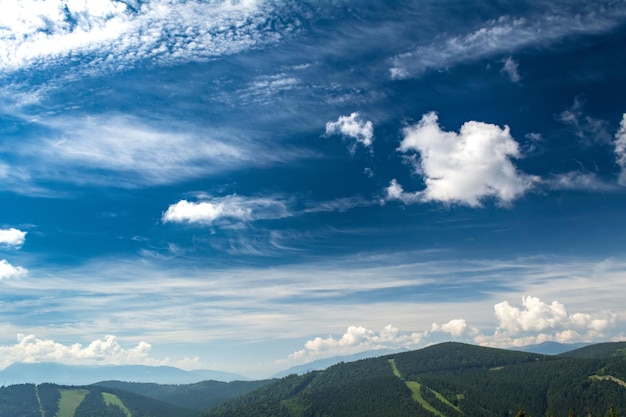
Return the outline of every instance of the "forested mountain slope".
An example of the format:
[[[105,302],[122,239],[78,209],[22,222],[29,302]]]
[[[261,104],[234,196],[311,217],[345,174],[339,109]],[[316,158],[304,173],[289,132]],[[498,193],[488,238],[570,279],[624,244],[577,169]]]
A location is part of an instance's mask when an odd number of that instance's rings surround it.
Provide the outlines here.
[[[626,387],[619,382],[626,380],[626,363],[623,357],[613,355],[603,358],[585,358],[543,355],[474,346],[457,343],[445,343],[420,350],[336,365],[324,371],[318,371],[299,376],[293,375],[271,383],[253,392],[225,404],[206,415],[211,417],[278,416],[359,416],[490,417],[513,416],[522,408],[527,415],[565,417],[572,413],[576,416],[604,416],[612,404],[620,415],[626,415]]]
[[[172,384],[136,383],[116,381],[105,381],[93,385],[108,388],[126,391],[168,403],[174,405],[200,411],[205,411],[214,408],[228,400],[235,398],[258,388],[271,382],[270,380],[263,380],[259,381],[235,381],[231,382],[209,381],[205,381],[193,384],[186,384],[184,385]]]
[[[0,388],[0,417],[130,417],[193,417],[197,415],[196,411],[166,403],[125,391],[100,387],[65,387],[52,384],[21,384]]]

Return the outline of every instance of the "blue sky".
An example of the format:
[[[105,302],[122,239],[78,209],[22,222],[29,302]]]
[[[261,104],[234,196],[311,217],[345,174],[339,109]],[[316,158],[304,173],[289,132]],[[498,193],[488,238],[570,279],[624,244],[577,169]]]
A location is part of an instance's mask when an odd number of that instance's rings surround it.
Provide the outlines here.
[[[626,3],[618,1],[404,1],[390,2],[334,1],[129,1],[30,0],[2,3],[0,43],[0,367],[16,361],[79,363],[142,363],[225,370],[257,377],[311,360],[381,348],[416,348],[447,339],[508,348],[551,340],[563,342],[622,340],[626,337],[624,214],[626,203]]]

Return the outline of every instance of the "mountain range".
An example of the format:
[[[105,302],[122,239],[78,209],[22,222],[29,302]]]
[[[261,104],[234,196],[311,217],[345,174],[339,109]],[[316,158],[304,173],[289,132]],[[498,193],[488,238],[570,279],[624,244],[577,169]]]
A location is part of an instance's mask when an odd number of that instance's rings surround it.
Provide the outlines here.
[[[553,355],[483,347],[453,342],[448,342],[413,351],[395,352],[350,362],[342,361],[325,369],[260,381],[205,381],[192,384],[103,381],[91,385],[23,384],[0,387],[0,417],[276,417],[359,416],[469,417],[542,416],[557,417],[588,416],[626,416],[626,342],[618,342],[595,344]],[[572,346],[556,346],[551,344],[528,349],[565,349]]]
[[[15,363],[0,371],[0,385],[10,385],[28,383],[38,384],[47,383],[53,383],[63,385],[87,385],[106,380],[114,380],[136,382],[146,382],[166,384],[189,384],[207,380],[214,380],[227,382],[235,380],[248,380],[245,376],[231,373],[209,370],[200,370],[186,371],[178,368],[166,366],[122,365],[91,366],[81,365],[68,365],[56,363]]]

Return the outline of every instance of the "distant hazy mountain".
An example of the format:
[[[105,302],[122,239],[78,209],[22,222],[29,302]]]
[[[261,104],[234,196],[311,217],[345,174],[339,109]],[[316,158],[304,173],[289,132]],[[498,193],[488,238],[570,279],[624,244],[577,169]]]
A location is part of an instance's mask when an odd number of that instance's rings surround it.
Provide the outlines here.
[[[225,372],[206,370],[185,371],[175,367],[161,366],[156,367],[139,365],[107,366],[85,366],[67,365],[55,363],[15,363],[0,371],[0,384],[4,386],[23,383],[33,383],[38,384],[47,382],[64,385],[86,385],[105,380],[115,380],[131,382],[149,382],[165,384],[189,384],[207,380],[214,380],[227,382],[237,380],[248,380],[244,376]]]
[[[380,350],[373,350],[345,356],[338,356],[314,361],[301,365],[295,366],[279,372],[273,375],[273,378],[280,378],[294,374],[301,375],[311,371],[323,370],[333,365],[343,362],[352,362],[363,359],[372,358],[389,354],[397,353],[407,351],[405,350],[398,350],[382,349]]]
[[[511,350],[548,355],[558,355],[567,352],[582,348],[590,345],[590,343],[573,343],[567,344],[549,341],[538,344],[529,345],[515,348],[509,348]]]

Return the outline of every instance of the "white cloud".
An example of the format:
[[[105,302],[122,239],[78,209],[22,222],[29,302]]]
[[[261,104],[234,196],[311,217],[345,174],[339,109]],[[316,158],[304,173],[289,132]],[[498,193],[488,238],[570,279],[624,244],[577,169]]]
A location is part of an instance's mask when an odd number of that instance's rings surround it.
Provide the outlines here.
[[[38,180],[53,180],[83,184],[109,185],[128,188],[154,184],[167,184],[247,165],[269,163],[297,156],[298,151],[277,149],[266,143],[263,149],[232,131],[219,129],[201,130],[198,126],[170,120],[153,120],[116,114],[106,114],[88,117],[60,117],[42,118],[36,122],[43,129],[48,129],[47,136],[26,138],[15,146],[0,146],[0,150],[12,155],[12,166],[7,166],[7,179],[2,185],[18,192],[22,189],[30,190]]]
[[[19,266],[15,267],[3,258],[0,262],[0,280],[14,278],[18,278],[26,276],[28,273],[27,269]]]
[[[413,195],[404,193],[401,186],[394,180],[387,189],[387,199],[399,199],[406,202],[423,201],[435,201],[480,206],[482,198],[493,197],[503,204],[509,203],[527,191],[539,178],[518,172],[510,159],[520,157],[518,144],[511,135],[508,126],[501,128],[496,125],[473,121],[465,122],[459,132],[445,132],[439,127],[437,114],[432,112],[424,115],[418,124],[404,129],[404,138],[399,148],[402,152],[419,152],[419,158],[415,163],[416,172],[423,175],[426,189]]]
[[[3,12],[0,18],[0,70],[14,70],[35,65],[52,64],[68,57],[91,53],[91,63],[93,67],[113,67],[142,59],[150,59],[154,61],[175,61],[183,59],[203,59],[236,52],[277,40],[281,35],[271,31],[266,23],[271,17],[271,4],[256,0],[207,2],[199,1],[182,2],[167,0],[154,0],[131,7],[123,2],[111,0],[92,2],[81,0],[51,0],[47,1],[27,0],[16,2],[6,0],[1,2]]]
[[[21,247],[24,243],[27,232],[21,231],[17,229],[13,228],[7,229],[0,229],[0,245],[4,245],[16,247]]]
[[[620,185],[626,186],[626,113],[625,113],[621,122],[620,127],[615,136],[615,143],[614,141],[616,160],[620,170],[618,181]]]
[[[441,332],[449,334],[453,337],[457,338],[469,335],[475,335],[479,333],[479,330],[475,327],[468,325],[465,319],[453,319],[448,322],[440,325],[435,323],[434,322],[431,328],[431,332]]]
[[[76,343],[69,345],[62,344],[50,339],[40,339],[33,335],[18,334],[17,339],[18,343],[8,346],[0,346],[0,367],[3,368],[15,362],[35,363],[40,362],[55,362],[69,364],[136,364],[140,363],[154,365],[162,362],[151,360],[148,355],[152,345],[142,341],[134,347],[126,349],[121,346],[116,336],[108,335],[101,339],[94,340],[86,346]]]
[[[358,112],[354,112],[347,116],[341,116],[334,122],[328,122],[326,125],[326,135],[339,134],[355,140],[355,144],[351,146],[351,151],[355,151],[356,144],[360,144],[366,147],[370,147],[374,141],[373,124],[371,121],[365,121]]]
[[[499,323],[493,336],[478,336],[476,340],[483,344],[502,346],[520,346],[552,340],[560,341],[589,340],[603,336],[603,332],[616,325],[618,315],[610,311],[605,311],[593,314],[583,313],[568,313],[565,305],[557,301],[547,304],[536,297],[528,296],[522,298],[522,308],[512,306],[507,300],[494,305],[494,312]]]
[[[489,22],[470,33],[463,35],[439,38],[429,45],[424,45],[406,53],[394,57],[390,71],[391,77],[399,79],[417,76],[428,70],[437,69],[445,69],[460,62],[475,61],[491,55],[504,54],[533,45],[543,45],[576,34],[601,33],[617,26],[624,17],[625,13],[623,5],[616,4],[614,8],[598,6],[598,10],[580,10],[575,14],[566,13],[548,14],[531,18],[513,18],[504,16]]]
[[[399,329],[387,324],[382,330],[377,332],[360,326],[349,326],[346,331],[341,337],[337,338],[330,335],[326,338],[317,337],[305,343],[304,348],[289,355],[289,360],[302,361],[309,361],[325,357],[329,357],[341,355],[347,355],[370,350],[387,349],[392,349],[404,347],[413,347],[417,345],[422,341],[423,333],[400,334]]]
[[[582,97],[576,97],[572,106],[568,109],[563,111],[557,116],[557,120],[567,125],[571,126],[575,134],[584,144],[589,145],[596,143],[610,143],[612,139],[608,131],[608,123],[600,119],[596,119],[584,114],[583,109],[585,102]]]
[[[509,56],[502,61],[503,65],[502,72],[507,75],[507,76],[512,82],[516,83],[520,81],[521,77],[519,73],[519,66],[517,62],[513,58]]]
[[[193,202],[182,200],[175,204],[170,205],[162,217],[163,222],[198,224],[209,225],[214,223],[219,220],[228,220],[243,221],[278,218],[286,217],[290,215],[286,206],[286,202],[278,199],[266,198],[246,198],[235,195],[216,198],[207,198],[207,201]]]
[[[608,191],[615,190],[617,187],[613,184],[604,181],[595,174],[576,171],[555,175],[543,182],[551,188],[556,189],[592,190],[597,191]]]

